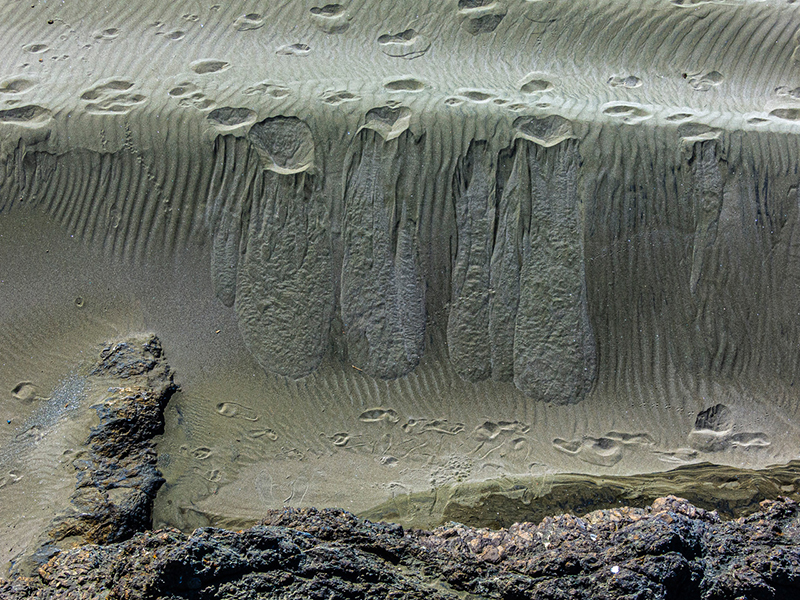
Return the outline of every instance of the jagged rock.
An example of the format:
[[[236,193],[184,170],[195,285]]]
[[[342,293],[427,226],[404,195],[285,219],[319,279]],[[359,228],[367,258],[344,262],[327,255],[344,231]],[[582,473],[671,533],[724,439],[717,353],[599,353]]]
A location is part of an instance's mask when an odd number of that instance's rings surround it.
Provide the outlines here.
[[[151,509],[156,493],[164,481],[158,469],[153,437],[163,432],[163,411],[170,396],[177,390],[172,371],[165,361],[160,341],[152,334],[111,344],[104,348],[90,375],[109,385],[107,397],[95,407],[101,423],[92,429],[89,439],[89,458],[77,464],[78,480],[72,502],[76,510],[56,520],[48,535],[57,540],[77,536],[90,543],[109,543],[123,540],[151,526]]]
[[[23,557],[15,562],[13,572],[27,573],[62,549],[88,543],[105,544],[124,540],[152,526],[151,515],[153,501],[164,480],[157,466],[154,437],[164,431],[163,411],[170,397],[178,388],[173,379],[173,373],[165,360],[161,343],[155,335],[146,334],[110,344],[103,348],[89,375],[89,383],[97,389],[105,389],[102,400],[93,406],[99,418],[99,424],[92,428],[88,438],[86,457],[74,462],[77,474],[76,490],[71,498],[71,507],[55,518],[32,555]]]
[[[575,598],[623,598],[720,600],[727,598],[795,598],[800,592],[800,514],[797,503],[787,499],[763,502],[759,513],[728,522],[675,496],[659,498],[647,509],[620,508],[595,511],[582,517],[567,515],[545,518],[540,524],[522,523],[502,530],[474,529],[455,523],[430,531],[407,531],[397,525],[367,522],[341,510],[289,509],[268,512],[262,524],[241,532],[201,527],[189,535],[173,529],[141,533],[124,542],[102,546],[92,545],[61,552],[40,569],[37,577],[0,582],[0,594],[9,600],[28,598],[78,599],[87,598],[193,598],[369,599],[522,598],[548,599]]]

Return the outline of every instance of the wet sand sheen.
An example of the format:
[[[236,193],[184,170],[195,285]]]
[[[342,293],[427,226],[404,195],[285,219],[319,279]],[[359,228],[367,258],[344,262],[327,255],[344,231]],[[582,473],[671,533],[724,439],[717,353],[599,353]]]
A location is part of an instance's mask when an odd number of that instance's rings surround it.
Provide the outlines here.
[[[710,429],[704,399],[683,402],[679,411],[671,404],[659,404],[656,394],[637,408],[608,410],[609,398],[594,394],[577,406],[563,407],[531,403],[509,384],[466,384],[431,352],[415,372],[400,381],[378,382],[345,365],[326,366],[299,384],[260,375],[235,382],[205,381],[185,389],[167,410],[168,433],[160,447],[168,483],[160,495],[155,518],[184,527],[255,520],[263,506],[340,506],[357,512],[369,509],[385,499],[445,486],[502,477],[580,472],[610,475],[656,472],[705,460],[756,468],[794,456],[791,444],[763,432],[784,425],[748,422],[752,404],[731,397],[724,410],[741,415],[736,422]]]
[[[139,298],[136,304],[118,301],[105,307],[106,328],[94,333],[78,320],[79,336],[50,336],[51,344],[62,348],[63,364],[46,355],[36,363],[20,352],[15,358],[15,375],[6,384],[8,394],[21,381],[31,381],[47,398],[54,392],[32,370],[44,367],[55,382],[72,369],[68,361],[112,333],[144,326],[161,331],[170,362],[181,367],[177,377],[183,388],[167,408],[167,429],[159,446],[160,466],[168,481],[158,497],[155,522],[191,527],[217,518],[225,522],[256,519],[261,509],[285,505],[335,505],[361,512],[401,494],[509,475],[550,475],[561,472],[582,472],[615,475],[660,471],[677,465],[706,460],[756,468],[793,457],[792,436],[770,436],[769,431],[786,430],[789,415],[771,408],[771,421],[754,422],[752,399],[741,398],[735,389],[707,388],[707,396],[723,400],[712,405],[688,389],[664,402],[657,393],[637,406],[618,406],[599,389],[577,405],[559,406],[530,401],[510,383],[464,382],[443,355],[442,325],[432,320],[427,353],[414,373],[393,381],[379,381],[330,356],[316,373],[297,382],[264,373],[237,336],[231,314],[207,301],[212,287],[205,261],[199,261],[193,274],[168,278],[173,266],[162,266],[163,286],[153,286],[154,267],[121,266],[94,255],[94,270],[122,298]],[[60,272],[67,282],[86,266],[87,250],[76,250],[67,234],[58,235],[58,228],[50,230],[51,249],[60,257]],[[13,486],[71,480],[19,457],[3,467],[27,476]],[[21,244],[35,232],[49,231],[41,216],[26,224],[19,213],[3,222],[15,225],[3,234],[3,243]],[[40,312],[26,316],[20,311],[10,317],[18,331],[33,335],[42,327]],[[14,419],[13,432],[41,405],[7,397],[8,406],[30,406]],[[100,300],[86,286],[78,288],[87,308]],[[193,342],[204,334],[212,341],[205,346]],[[185,260],[178,263],[184,272],[192,263]],[[74,297],[64,295],[75,311]]]

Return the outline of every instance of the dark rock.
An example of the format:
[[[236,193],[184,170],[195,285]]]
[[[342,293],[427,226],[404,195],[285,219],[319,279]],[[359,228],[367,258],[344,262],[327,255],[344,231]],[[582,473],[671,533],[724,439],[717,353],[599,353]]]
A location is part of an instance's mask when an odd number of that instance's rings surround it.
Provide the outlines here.
[[[393,598],[438,600],[449,598],[614,599],[713,600],[735,598],[796,598],[800,593],[800,514],[797,503],[787,499],[763,502],[759,513],[728,522],[677,497],[659,498],[649,507],[599,510],[580,517],[565,515],[546,518],[538,524],[521,523],[502,530],[475,529],[456,523],[430,531],[406,531],[398,525],[368,522],[341,510],[291,509],[269,512],[261,525],[239,532],[203,527],[188,535],[172,529],[140,533],[123,543],[84,546],[59,553],[38,571],[38,577],[0,581],[0,597],[10,600],[29,598],[183,598],[380,599]]]
[[[164,481],[156,465],[157,458],[153,438],[163,432],[163,411],[169,398],[177,388],[170,368],[165,361],[160,341],[152,334],[107,345],[101,352],[97,362],[90,372],[92,384],[107,390],[102,401],[94,406],[101,422],[92,429],[87,441],[88,457],[75,463],[77,474],[76,490],[71,499],[72,507],[68,512],[56,518],[48,533],[51,542],[88,543],[106,544],[130,538],[133,534],[151,528],[151,508],[157,491]],[[36,554],[46,549],[52,554],[54,545],[47,542]]]

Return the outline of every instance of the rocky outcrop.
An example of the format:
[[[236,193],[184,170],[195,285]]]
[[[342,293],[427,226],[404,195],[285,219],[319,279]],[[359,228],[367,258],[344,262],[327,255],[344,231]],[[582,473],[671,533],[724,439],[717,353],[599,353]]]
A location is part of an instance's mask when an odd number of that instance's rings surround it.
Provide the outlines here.
[[[102,400],[94,406],[100,423],[91,429],[84,458],[74,461],[77,477],[76,490],[71,498],[71,506],[54,520],[34,554],[15,561],[14,572],[25,573],[60,550],[82,544],[107,544],[127,539],[151,527],[151,512],[156,493],[164,482],[157,465],[154,437],[164,431],[163,411],[170,397],[178,388],[173,379],[173,372],[166,362],[160,341],[155,335],[148,334],[112,343],[103,348],[88,377],[89,384],[96,390],[103,390]]]
[[[647,509],[620,508],[596,511],[581,517],[563,515],[499,530],[475,529],[453,523],[432,531],[405,531],[397,525],[368,522],[341,510],[291,509],[269,512],[261,525],[240,532],[201,527],[188,535],[173,529],[142,533],[125,542],[103,546],[85,546],[60,553],[43,566],[34,578],[0,582],[0,595],[9,600],[28,598],[192,598],[371,599],[528,598],[535,599],[588,598],[668,599],[795,598],[800,592],[800,513],[797,503],[786,499],[762,502],[761,512],[729,522],[673,496],[658,499]]]
[[[164,359],[162,346],[156,336],[149,335],[111,344],[104,348],[90,376],[96,379],[95,384],[109,385],[108,394],[95,408],[100,418],[100,424],[93,428],[87,442],[89,447],[88,458],[76,464],[78,479],[72,501],[74,510],[58,519],[49,533],[56,540],[77,536],[90,543],[109,543],[123,540],[151,526],[150,514],[156,493],[164,481],[156,465],[157,459],[153,437],[163,432],[163,411],[169,398],[177,388],[170,368]]]

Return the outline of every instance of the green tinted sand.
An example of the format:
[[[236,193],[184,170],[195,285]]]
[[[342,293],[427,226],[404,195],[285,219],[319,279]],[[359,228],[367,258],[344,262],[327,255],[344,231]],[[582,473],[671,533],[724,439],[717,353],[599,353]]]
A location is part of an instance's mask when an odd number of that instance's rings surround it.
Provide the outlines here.
[[[160,337],[182,390],[171,401],[158,459],[167,481],[158,498],[154,523],[182,526],[253,521],[268,507],[316,505],[363,511],[413,495],[505,477],[618,476],[651,473],[702,462],[756,469],[797,459],[800,285],[798,8],[786,2],[466,1],[393,3],[357,1],[327,5],[302,2],[5,4],[0,13],[0,418],[0,554],[6,562],[24,542],[16,531],[50,518],[75,481],[72,461],[89,431],[78,382],[85,355],[102,343],[136,331],[152,331]],[[63,395],[74,412],[54,411]]]

